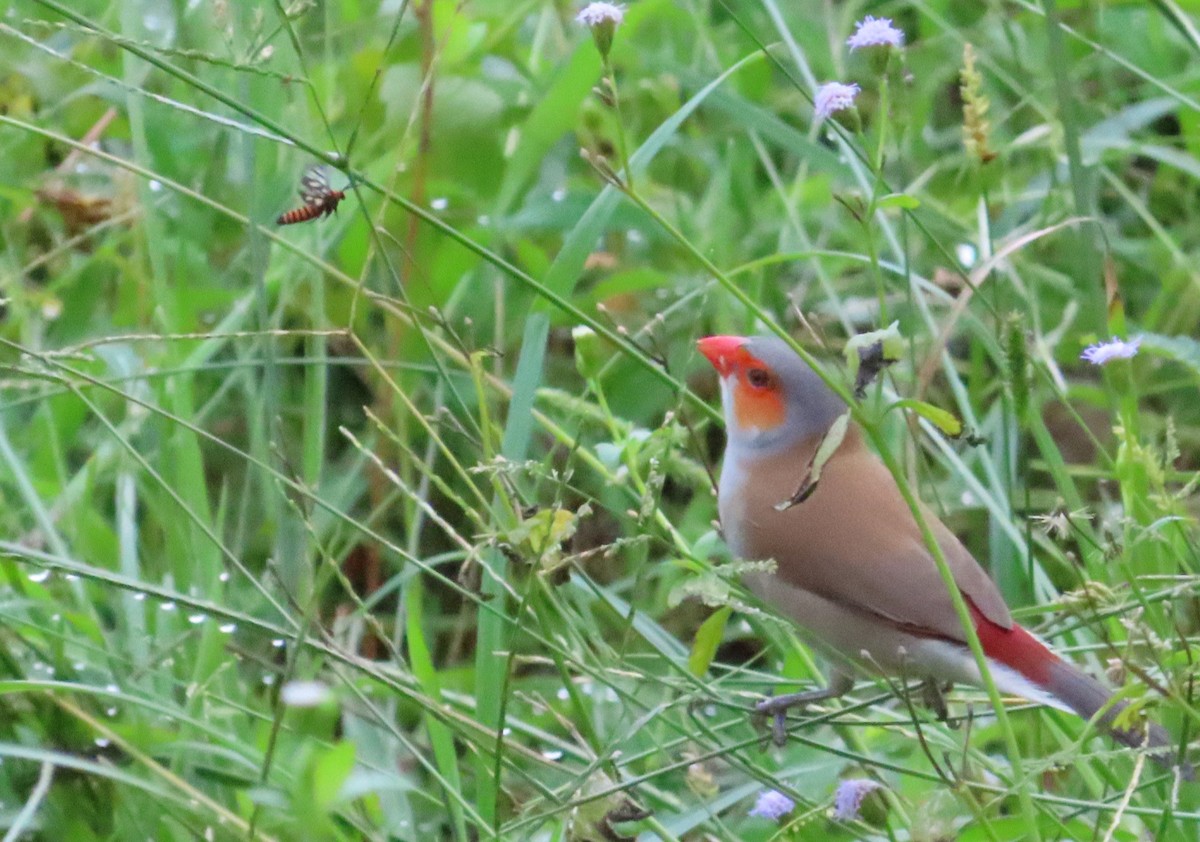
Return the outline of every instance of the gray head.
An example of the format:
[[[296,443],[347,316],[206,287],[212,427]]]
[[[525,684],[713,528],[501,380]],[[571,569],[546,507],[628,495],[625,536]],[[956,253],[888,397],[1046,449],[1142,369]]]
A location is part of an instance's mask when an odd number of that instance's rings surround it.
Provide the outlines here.
[[[806,438],[824,433],[838,415],[845,411],[845,404],[785,342],[774,336],[739,337],[729,336],[712,336],[698,341],[699,350],[709,359],[721,377],[722,395],[729,447],[768,453],[788,447]]]

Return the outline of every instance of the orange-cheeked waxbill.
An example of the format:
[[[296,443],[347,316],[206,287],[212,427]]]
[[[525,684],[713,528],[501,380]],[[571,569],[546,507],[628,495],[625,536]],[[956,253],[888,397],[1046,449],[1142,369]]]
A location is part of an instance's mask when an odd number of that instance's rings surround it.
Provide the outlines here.
[[[855,423],[824,466],[812,496],[786,508],[777,505],[794,497],[826,432],[847,406],[786,343],[775,337],[712,336],[699,340],[698,348],[719,373],[727,439],[718,497],[720,518],[726,540],[734,555],[746,560],[775,560],[776,572],[747,574],[746,585],[809,633],[809,637],[835,659],[835,673],[828,689],[777,697],[761,704],[758,710],[776,715],[777,736],[782,735],[782,713],[788,706],[836,696],[850,688],[849,674],[857,668],[943,682],[982,683],[957,613],[915,519],[888,469],[869,449]],[[934,514],[921,509],[973,618],[994,681],[1000,691],[1090,718],[1105,709],[1097,721],[1117,739],[1130,746],[1148,745],[1158,761],[1168,763],[1172,743],[1165,729],[1155,724],[1124,731],[1110,726],[1122,703],[1107,706],[1113,691],[1071,665],[1014,621],[999,591],[971,554]]]

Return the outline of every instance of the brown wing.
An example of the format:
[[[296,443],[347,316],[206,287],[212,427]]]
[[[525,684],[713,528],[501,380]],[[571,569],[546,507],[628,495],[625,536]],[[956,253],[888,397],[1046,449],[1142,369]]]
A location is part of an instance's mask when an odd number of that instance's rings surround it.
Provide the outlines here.
[[[962,629],[948,593],[910,511],[885,465],[865,447],[860,429],[853,425],[842,445],[824,467],[818,487],[809,499],[780,513],[774,506],[793,495],[817,442],[810,439],[784,455],[761,460],[746,471],[753,479],[741,481],[741,488],[722,488],[721,516],[734,551],[746,559],[776,559],[780,578],[843,605],[885,616],[895,623],[962,641]],[[931,512],[924,513],[959,588],[990,621],[1009,629],[1012,619],[998,589],[968,551]]]

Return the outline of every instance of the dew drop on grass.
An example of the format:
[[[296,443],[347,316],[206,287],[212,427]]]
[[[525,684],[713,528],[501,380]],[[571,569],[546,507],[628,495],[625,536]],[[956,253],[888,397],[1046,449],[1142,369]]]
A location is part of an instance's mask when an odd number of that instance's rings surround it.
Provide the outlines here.
[[[275,684],[276,680],[276,676],[273,674],[265,674],[262,678],[262,684],[265,686],[271,686]]]
[[[48,580],[51,575],[51,571],[47,569],[39,571],[29,574],[28,579],[32,582],[40,584]]]
[[[223,571],[218,577],[219,581],[224,583],[229,581],[231,575],[227,571]]]
[[[107,738],[102,737],[98,737],[93,740],[95,745],[101,748],[105,748],[109,746],[111,741]]]
[[[177,606],[173,601],[169,601],[161,604],[160,609],[163,611],[168,612],[175,611]]]
[[[553,749],[555,750],[545,750],[541,753],[546,760],[556,761],[562,758],[563,752],[560,750]]]
[[[448,206],[448,198],[440,197],[432,200],[430,204],[431,208],[438,211],[445,210]]]
[[[271,641],[272,647],[277,648],[281,648],[285,645],[286,641],[281,638],[276,638]]]
[[[189,615],[187,619],[189,624],[196,625],[203,623],[207,616],[202,613],[198,613]]]
[[[219,632],[226,634],[230,634],[234,633],[238,629],[235,623],[229,622],[231,623],[226,623],[219,626]]]
[[[558,688],[556,695],[558,699],[564,701],[569,699],[569,691],[565,688]]]
[[[961,265],[965,268],[972,268],[977,260],[977,251],[974,245],[967,243],[960,243],[955,246],[955,254]]]
[[[79,581],[79,576],[75,574],[66,574],[64,578],[66,581],[70,582]]]
[[[133,599],[136,601],[144,601],[146,597],[146,593],[138,592],[133,594]]]
[[[114,706],[106,709],[105,713],[109,717],[115,717],[118,713],[118,708]]]

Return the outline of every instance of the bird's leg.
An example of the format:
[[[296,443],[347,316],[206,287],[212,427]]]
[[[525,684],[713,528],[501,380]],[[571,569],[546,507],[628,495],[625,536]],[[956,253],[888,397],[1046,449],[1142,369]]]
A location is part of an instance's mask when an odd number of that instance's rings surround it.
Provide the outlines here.
[[[786,744],[786,712],[793,707],[804,707],[812,703],[842,696],[853,688],[853,679],[846,673],[839,670],[831,674],[828,686],[821,689],[787,694],[770,698],[758,703],[755,708],[757,715],[770,716],[772,720],[772,738],[775,745],[781,747]]]
[[[934,677],[928,677],[921,684],[922,700],[926,706],[933,711],[939,722],[947,722],[949,718],[948,710],[945,698],[945,691],[939,682]]]

